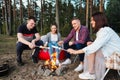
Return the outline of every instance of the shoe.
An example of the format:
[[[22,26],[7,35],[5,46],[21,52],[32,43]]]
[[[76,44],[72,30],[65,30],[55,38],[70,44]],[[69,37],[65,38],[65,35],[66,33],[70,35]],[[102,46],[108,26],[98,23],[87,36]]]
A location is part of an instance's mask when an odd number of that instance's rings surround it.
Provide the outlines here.
[[[96,79],[95,76],[95,74],[90,74],[89,72],[85,72],[80,74],[79,73],[79,78],[82,79]]]
[[[63,62],[60,64],[68,65],[66,64],[71,64],[71,60],[69,58],[67,59]]]
[[[38,63],[38,58],[33,56],[32,55],[32,59],[34,63]]]
[[[59,65],[60,63],[58,59],[56,61],[56,65]]]
[[[17,61],[17,65],[20,66],[24,66],[25,63]]]
[[[79,64],[77,68],[74,69],[74,71],[78,72],[83,70],[83,65],[81,64]]]

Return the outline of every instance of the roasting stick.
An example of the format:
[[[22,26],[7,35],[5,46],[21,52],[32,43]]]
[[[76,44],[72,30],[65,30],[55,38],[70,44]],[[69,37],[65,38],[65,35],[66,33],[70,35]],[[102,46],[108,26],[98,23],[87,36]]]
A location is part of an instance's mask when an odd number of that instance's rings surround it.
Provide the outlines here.
[[[40,46],[35,46],[42,49],[50,49],[50,47]],[[35,50],[35,48],[32,53],[32,56],[34,54]]]
[[[43,49],[50,49],[50,47],[42,46],[35,46]]]
[[[61,50],[68,51],[60,47],[54,46],[51,47]]]

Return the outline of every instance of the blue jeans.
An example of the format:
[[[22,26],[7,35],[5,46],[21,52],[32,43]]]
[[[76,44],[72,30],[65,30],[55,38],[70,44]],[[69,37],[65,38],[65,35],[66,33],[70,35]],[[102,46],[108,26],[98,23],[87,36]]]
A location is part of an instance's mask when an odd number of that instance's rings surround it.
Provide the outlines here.
[[[78,43],[80,44],[75,44],[71,46],[69,46],[69,43],[64,43],[64,49],[68,50],[66,49],[71,48],[77,50],[84,48],[86,45],[87,44],[82,44]],[[79,54],[79,58],[81,62],[82,61],[83,63],[84,58],[84,54]],[[71,58],[71,54],[70,54],[67,52],[65,52],[66,56],[66,58]]]
[[[54,42],[52,41],[48,43],[49,48],[50,46],[49,53],[51,59],[51,54],[55,52],[57,53],[57,59],[59,59],[59,56],[60,50],[52,47],[53,46],[59,47],[57,43],[58,42]]]
[[[19,41],[16,45],[17,58],[18,63],[19,62],[22,62],[22,54],[24,50],[31,50],[28,45],[26,45],[20,42]],[[32,56],[36,57],[37,59],[40,48],[36,47],[35,50],[34,54]],[[35,44],[38,46],[43,45],[43,41],[39,40],[41,41],[37,41]]]

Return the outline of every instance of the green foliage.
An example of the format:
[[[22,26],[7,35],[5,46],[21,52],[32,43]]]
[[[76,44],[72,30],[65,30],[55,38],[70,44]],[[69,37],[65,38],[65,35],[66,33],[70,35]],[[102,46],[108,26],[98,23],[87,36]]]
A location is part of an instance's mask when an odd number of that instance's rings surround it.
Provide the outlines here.
[[[85,20],[86,10],[85,3],[86,5],[86,0],[58,0],[59,12],[59,29],[62,35],[63,36],[67,36],[71,29],[71,20],[73,17],[74,16],[78,17],[81,21],[81,24],[85,25],[86,21]],[[55,0],[42,0],[43,2],[43,3],[40,8],[36,2],[36,0],[33,1],[35,2],[32,2],[33,0],[30,3],[30,15],[35,16],[37,19],[38,20],[36,25],[38,30],[41,34],[45,34],[50,31],[50,24],[54,23],[56,20],[56,7]],[[17,33],[17,28],[20,24],[22,20],[24,24],[24,22],[25,22],[28,16],[28,5],[24,6],[24,2],[22,5],[22,8],[23,18],[21,21],[20,17],[20,8],[17,7],[21,5],[20,4],[16,4],[16,8],[15,10],[16,14],[15,21],[14,20],[14,15],[12,15],[11,23],[12,25],[12,31],[13,35]],[[6,34],[6,29],[4,28],[6,28],[5,24],[4,24],[1,30],[2,34]],[[98,10],[98,0],[97,1],[93,3],[96,4],[97,2],[97,5],[93,6],[93,10],[95,11]],[[11,14],[13,14],[13,7],[14,7],[12,4],[12,9]],[[0,12],[0,17],[2,17],[2,16]],[[1,13],[1,9],[0,7],[0,11]],[[116,22],[119,24],[120,22]],[[5,22],[4,20],[3,22]],[[66,30],[67,28],[67,32]]]
[[[110,0],[110,2],[109,2],[107,7],[106,14],[108,18],[109,23],[115,31],[120,32],[120,17],[119,19],[120,13],[120,5],[119,7],[120,3],[120,0]]]
[[[63,28],[62,28],[60,32],[63,37],[65,37],[70,33],[71,27],[68,23],[66,23]]]

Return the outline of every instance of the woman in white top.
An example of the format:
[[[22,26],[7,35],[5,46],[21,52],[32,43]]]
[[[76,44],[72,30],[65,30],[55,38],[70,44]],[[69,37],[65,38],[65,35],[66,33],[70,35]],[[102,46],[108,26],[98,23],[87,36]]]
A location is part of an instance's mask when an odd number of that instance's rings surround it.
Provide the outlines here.
[[[57,58],[56,63],[58,66],[59,62],[59,56],[60,50],[56,48],[51,47],[53,46],[58,47],[58,41],[62,40],[61,39],[61,36],[59,32],[57,32],[57,25],[56,24],[52,24],[51,26],[51,30],[48,34],[47,32],[46,39],[46,43],[48,43],[48,46],[51,48],[49,49],[50,59],[51,57],[52,59],[51,54],[55,52],[57,53]]]
[[[71,53],[72,54],[78,54],[85,53],[86,57],[84,58],[87,59],[83,62],[85,63],[84,66],[84,72],[79,75],[79,78],[84,79],[93,79],[100,80],[101,76],[104,74],[105,68],[105,58],[110,57],[112,53],[116,52],[120,53],[120,39],[119,37],[108,25],[106,16],[101,12],[96,12],[98,13],[93,14],[91,18],[91,22],[92,28],[93,28],[95,33],[96,33],[96,38],[94,42],[89,42],[89,45],[86,47],[82,49],[78,50],[68,49],[67,51]],[[104,71],[99,71],[102,70]],[[86,64],[87,62],[87,66]]]

